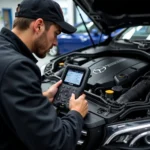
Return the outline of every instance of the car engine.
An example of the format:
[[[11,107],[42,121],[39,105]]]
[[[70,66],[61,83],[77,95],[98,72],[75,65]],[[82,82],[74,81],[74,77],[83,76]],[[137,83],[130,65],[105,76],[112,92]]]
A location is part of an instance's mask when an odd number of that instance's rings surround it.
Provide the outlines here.
[[[58,81],[61,77],[64,67],[70,64],[78,65],[90,68],[91,72],[86,88],[84,92],[88,101],[89,107],[89,111],[87,115],[84,120],[84,126],[81,135],[80,139],[77,143],[76,150],[103,150],[107,149],[109,150],[126,149],[134,150],[143,149],[145,150],[150,149],[150,71],[149,55],[147,52],[143,52],[139,50],[108,50],[99,48],[95,50],[88,48],[90,49],[80,52],[74,52],[57,57],[51,60],[46,66],[44,71],[44,75],[42,79],[42,87],[43,91],[45,90],[54,83]],[[58,116],[63,116],[67,111],[63,108],[56,108],[60,110]]]

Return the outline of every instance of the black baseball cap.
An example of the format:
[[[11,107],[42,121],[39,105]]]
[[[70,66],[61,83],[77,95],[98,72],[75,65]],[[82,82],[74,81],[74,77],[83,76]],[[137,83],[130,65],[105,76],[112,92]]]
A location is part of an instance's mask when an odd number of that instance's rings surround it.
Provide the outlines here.
[[[57,24],[61,27],[62,31],[63,32],[69,34],[74,33],[76,30],[76,28],[69,24],[70,23],[65,22],[62,10],[59,4],[56,2],[52,0],[23,0],[19,5],[18,3],[18,8],[15,14],[15,17],[22,17],[26,18],[35,19],[41,18],[45,21],[48,21],[53,22]]]

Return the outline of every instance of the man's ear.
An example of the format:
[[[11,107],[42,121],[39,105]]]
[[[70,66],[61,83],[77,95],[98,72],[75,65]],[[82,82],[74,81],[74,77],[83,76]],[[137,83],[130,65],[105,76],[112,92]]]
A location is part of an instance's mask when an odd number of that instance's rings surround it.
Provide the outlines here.
[[[33,28],[36,33],[39,33],[44,30],[44,23],[43,19],[39,18],[37,19],[36,19],[33,25]]]

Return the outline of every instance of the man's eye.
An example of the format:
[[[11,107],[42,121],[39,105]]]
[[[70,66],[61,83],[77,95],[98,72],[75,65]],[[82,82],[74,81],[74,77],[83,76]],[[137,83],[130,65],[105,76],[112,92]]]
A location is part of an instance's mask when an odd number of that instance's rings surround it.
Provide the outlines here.
[[[61,32],[60,31],[56,31],[56,33],[58,36]]]

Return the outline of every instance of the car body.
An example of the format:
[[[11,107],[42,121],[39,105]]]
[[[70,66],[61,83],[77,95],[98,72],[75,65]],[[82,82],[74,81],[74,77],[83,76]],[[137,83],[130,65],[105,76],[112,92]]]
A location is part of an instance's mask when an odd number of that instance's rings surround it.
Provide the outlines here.
[[[86,21],[84,26],[84,23],[82,22],[80,23],[75,25],[75,26],[77,29],[77,31],[75,33],[71,34],[63,34],[63,33],[59,35],[57,39],[58,39],[58,46],[53,47],[50,52],[51,55],[55,55],[68,53],[73,51],[76,50],[86,47],[91,46],[94,42],[94,44],[98,44],[98,43],[102,42],[107,39],[108,36],[101,33],[97,27],[96,27],[92,21],[88,21],[87,23]],[[116,35],[123,30],[121,29],[119,29],[112,33],[113,38]],[[86,29],[87,26],[88,32],[87,32],[86,30]],[[90,35],[89,37],[89,35],[88,33],[89,31]],[[93,41],[91,41],[91,39],[92,38]],[[85,28],[85,24],[86,26]]]
[[[84,120],[84,124],[80,139],[78,141],[75,149],[78,150],[150,150],[150,10],[147,1],[138,1],[135,7],[135,1],[117,1],[113,0],[109,1],[105,0],[74,0],[75,4],[79,6],[90,18],[102,33],[108,36],[106,40],[96,45],[94,45],[65,54],[59,56],[51,60],[46,66],[44,72],[43,81],[50,81],[46,83],[43,82],[43,87],[59,80],[60,79],[65,67],[70,64],[84,67],[90,69],[91,73],[84,91],[87,101],[88,99],[89,112]],[[111,32],[124,27],[123,31],[113,38],[111,36]],[[67,112],[65,107],[63,108],[56,108],[61,112],[57,115],[61,117]],[[65,104],[62,100],[62,105],[65,106]]]
[[[58,36],[58,50],[59,54],[63,54],[79,49],[92,45],[92,43],[89,36],[83,23],[79,23],[81,24],[76,25],[77,31],[75,33],[68,35],[70,34],[60,34],[60,36]],[[86,25],[94,42],[94,44],[98,44],[99,42],[104,40],[105,38],[105,36],[102,36],[101,38],[101,34],[96,27],[92,21],[90,22],[86,22]]]

